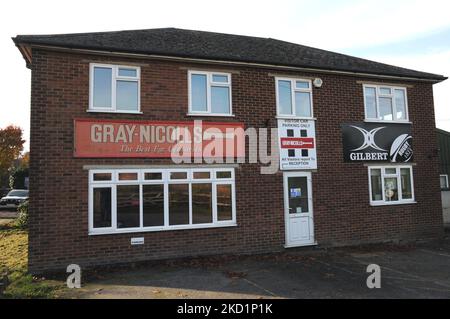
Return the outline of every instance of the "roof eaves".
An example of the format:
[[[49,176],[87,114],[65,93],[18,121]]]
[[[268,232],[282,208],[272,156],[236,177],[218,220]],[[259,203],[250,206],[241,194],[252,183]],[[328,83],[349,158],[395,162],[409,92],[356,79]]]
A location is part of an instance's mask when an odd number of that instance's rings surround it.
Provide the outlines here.
[[[15,38],[12,38],[13,41],[20,52],[22,56],[26,63],[26,67],[30,69],[31,69],[32,60],[31,51],[31,49],[29,53],[27,49],[28,48],[30,47],[28,45],[17,42]]]
[[[154,55],[190,59],[199,59],[209,61],[217,61],[242,63],[251,64],[256,64],[272,66],[287,67],[300,68],[321,71],[330,71],[353,74],[364,74],[383,77],[411,79],[412,80],[427,80],[435,83],[439,83],[448,79],[449,78],[441,75],[427,73],[422,73],[425,75],[410,76],[399,74],[380,72],[367,72],[347,70],[340,68],[334,68],[328,67],[326,68],[302,65],[289,65],[264,62],[264,61],[259,62],[244,60],[246,59],[233,59],[214,56],[207,57],[183,54],[169,54],[166,52],[134,50],[125,50],[112,47],[99,47],[84,45],[59,44],[40,40],[24,39],[23,36],[18,36],[12,39],[19,48],[19,51],[22,46],[41,46],[74,49],[99,51],[107,53],[113,53],[115,52],[124,54],[128,53],[131,54]],[[421,74],[422,72],[415,71]]]

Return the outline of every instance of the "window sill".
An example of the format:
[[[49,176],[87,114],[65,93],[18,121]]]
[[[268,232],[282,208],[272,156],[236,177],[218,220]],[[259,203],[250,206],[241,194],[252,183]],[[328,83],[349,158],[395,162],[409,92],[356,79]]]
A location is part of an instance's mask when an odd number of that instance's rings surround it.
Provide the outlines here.
[[[218,224],[210,225],[201,225],[177,226],[173,226],[169,228],[158,227],[146,228],[148,229],[142,228],[138,228],[140,229],[135,228],[115,230],[93,231],[91,229],[88,234],[89,236],[108,235],[138,233],[158,232],[167,231],[192,230],[201,229],[226,228],[237,227],[237,223],[225,223],[222,225]]]
[[[392,124],[412,124],[412,122],[408,121],[391,121],[379,120],[365,119],[364,122],[367,123],[375,123]]]
[[[276,119],[294,120],[304,120],[317,121],[317,118],[311,117],[302,117],[286,116],[276,116]]]
[[[418,203],[415,201],[408,201],[410,202],[405,202],[387,203],[370,203],[370,206],[374,207],[385,206],[392,206],[409,205],[413,205]]]
[[[143,114],[143,112],[139,111],[120,111],[110,110],[92,109],[87,109],[86,112],[89,113],[108,113],[125,114]]]
[[[206,114],[200,113],[188,113],[185,115],[192,117],[225,117],[235,117],[235,115],[233,114],[216,114],[204,113]]]

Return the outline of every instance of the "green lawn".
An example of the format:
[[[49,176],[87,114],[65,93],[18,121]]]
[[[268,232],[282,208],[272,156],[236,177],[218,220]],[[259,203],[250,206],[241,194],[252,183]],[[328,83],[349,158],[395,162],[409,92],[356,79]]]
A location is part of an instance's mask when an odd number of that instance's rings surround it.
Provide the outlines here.
[[[61,282],[49,281],[42,278],[34,277],[27,273],[28,249],[28,230],[20,229],[14,221],[0,226],[0,283],[4,283],[0,288],[0,298],[52,298],[57,297],[58,291],[63,287]]]

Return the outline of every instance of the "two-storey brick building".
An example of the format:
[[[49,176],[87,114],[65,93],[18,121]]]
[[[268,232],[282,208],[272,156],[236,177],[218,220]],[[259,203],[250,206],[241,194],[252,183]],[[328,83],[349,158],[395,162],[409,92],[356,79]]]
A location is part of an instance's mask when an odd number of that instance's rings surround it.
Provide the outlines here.
[[[446,79],[442,76],[410,70],[272,39],[174,29],[145,30],[62,35],[17,36],[13,39],[32,71],[31,111],[29,269],[34,272],[63,269],[72,262],[84,266],[214,254],[247,254],[282,251],[287,248],[315,245],[328,246],[435,238],[442,235],[442,219],[432,85]],[[172,157],[174,132],[195,132],[197,120],[203,120],[200,136],[206,140],[228,139],[225,128],[273,128],[277,130],[277,172],[265,175],[260,169],[268,164],[248,160],[255,151],[247,144],[245,161],[209,164],[206,159],[176,165]],[[214,153],[211,157],[218,159],[243,157],[236,148],[232,153]],[[209,127],[218,128],[222,135],[206,134]]]

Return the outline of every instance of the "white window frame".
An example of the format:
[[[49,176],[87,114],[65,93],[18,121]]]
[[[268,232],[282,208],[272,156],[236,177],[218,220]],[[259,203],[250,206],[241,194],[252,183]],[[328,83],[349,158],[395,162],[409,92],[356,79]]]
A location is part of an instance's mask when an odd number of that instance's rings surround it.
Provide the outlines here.
[[[195,116],[233,117],[232,98],[232,77],[231,73],[218,72],[208,71],[204,71],[188,70],[188,115]],[[191,84],[192,75],[205,75],[206,77],[207,111],[194,111],[192,108],[192,96],[191,92],[192,82]],[[225,87],[229,88],[229,104],[230,113],[212,113],[211,94],[211,86],[216,86]],[[213,75],[227,76],[229,82],[213,82]]]
[[[441,187],[441,190],[448,190],[449,188],[449,179],[447,174],[441,174],[440,176],[440,180],[442,177],[445,177],[446,181],[446,187],[444,188]]]
[[[371,206],[386,206],[397,205],[414,204],[416,203],[415,198],[413,167],[412,165],[386,165],[384,166],[368,166],[369,197]],[[381,169],[382,199],[383,200],[374,201],[372,198],[372,194],[371,171],[373,169]],[[397,178],[397,182],[398,196],[399,200],[390,202],[385,200],[385,183],[384,178],[394,177]],[[404,168],[410,169],[411,177],[411,189],[412,199],[403,199],[403,190],[401,184],[401,169],[406,169]],[[386,174],[384,169],[396,169],[396,174]]]
[[[87,112],[117,113],[136,114],[142,114],[141,109],[141,71],[139,66],[132,66],[122,65],[108,64],[90,63],[89,82],[89,107]],[[103,107],[94,107],[94,67],[104,68],[108,68],[112,69],[111,94],[111,108]],[[117,81],[122,81],[137,82],[138,90],[138,99],[137,97],[138,106],[137,110],[118,110],[116,106],[116,97],[117,99],[116,89]],[[137,77],[119,76],[119,69],[132,69],[137,71]]]
[[[229,227],[233,227],[237,226],[236,217],[236,204],[235,177],[234,168],[216,168],[212,169],[204,168],[191,168],[181,169],[169,168],[125,169],[95,169],[89,171],[89,192],[88,197],[89,235],[119,234],[124,233],[147,232],[210,228]],[[139,185],[139,206],[140,226],[132,228],[117,228],[117,186],[122,185]],[[163,185],[164,191],[164,226],[159,226],[143,227],[143,185]],[[183,225],[169,225],[169,184],[189,184],[189,224]],[[192,184],[212,184],[212,223],[202,224],[192,224]],[[93,228],[94,219],[93,208],[93,190],[96,188],[111,188],[111,227],[105,228]],[[232,219],[225,221],[218,221],[217,202],[217,185],[231,185],[232,207]],[[119,173],[134,173],[138,173],[138,179],[134,181],[118,181]],[[112,177],[111,181],[94,181],[94,173],[111,173]],[[162,173],[162,180],[144,180],[145,173]],[[187,172],[187,179],[170,179],[170,172]],[[193,172],[210,172],[210,179],[193,179]],[[216,178],[216,172],[231,172],[231,178]]]
[[[313,93],[313,89],[312,80],[308,79],[300,78],[296,78],[276,77],[275,80],[276,98],[277,118],[284,119],[305,119],[309,120],[314,119],[314,110]],[[287,81],[291,82],[291,96],[292,114],[288,115],[280,113],[279,92],[279,88],[278,81]],[[309,117],[298,116],[296,113],[295,94],[297,92],[302,92],[310,94],[311,108],[311,116]],[[308,89],[302,89],[296,88],[296,81],[306,82],[310,83]]]
[[[111,188],[111,227],[105,227],[101,228],[103,232],[106,233],[113,231],[114,227],[117,223],[116,218],[117,215],[115,211],[115,207],[114,203],[116,200],[116,187],[112,186],[113,181],[97,181],[92,184],[91,180],[93,180],[92,176],[95,172],[93,171],[89,178],[90,179],[89,194],[88,193],[89,200],[88,204],[89,218],[89,234],[94,229],[93,224],[94,224],[93,215],[93,206],[94,188]],[[102,173],[106,171],[97,171],[97,173]],[[100,229],[100,228],[96,228],[96,229]],[[114,176],[113,179],[114,181]]]
[[[410,123],[409,117],[408,96],[407,88],[405,87],[397,86],[383,85],[363,84],[364,111],[365,117],[365,121],[368,122],[391,123]],[[395,98],[395,90],[401,90],[404,92],[405,100],[405,111],[406,119],[381,120],[378,118],[379,114],[379,97],[388,97],[392,99],[393,116],[397,117],[397,108]],[[368,118],[366,98],[366,88],[370,88],[375,89],[376,110],[377,116],[376,118]],[[391,94],[387,95],[385,94],[381,94],[380,91],[383,88],[387,88],[391,89]]]

